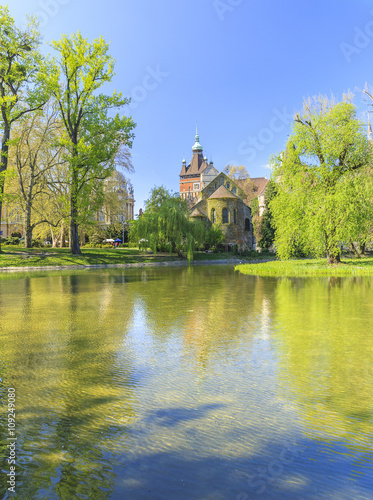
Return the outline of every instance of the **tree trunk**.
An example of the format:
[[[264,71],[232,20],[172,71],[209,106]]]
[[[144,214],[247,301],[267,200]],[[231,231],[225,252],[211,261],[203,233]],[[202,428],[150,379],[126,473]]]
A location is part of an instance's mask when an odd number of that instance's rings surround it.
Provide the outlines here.
[[[52,240],[52,248],[57,248],[57,239],[53,231],[53,229],[51,225],[50,224],[50,229]]]
[[[360,253],[361,255],[365,255],[366,245],[366,243],[365,242],[361,242],[359,246],[360,248]]]
[[[31,248],[32,246],[32,236],[31,215],[31,203],[27,202],[27,204],[25,212],[25,248]]]
[[[81,252],[79,242],[79,236],[78,225],[75,220],[76,212],[76,211],[71,210],[71,223],[70,227],[71,235],[70,247],[72,255],[77,255],[81,254]]]
[[[78,210],[77,206],[78,192],[78,173],[74,164],[74,161],[77,155],[76,146],[76,141],[74,142],[73,157],[72,176],[71,185],[70,208],[70,247],[72,255],[77,255],[81,254],[79,242],[79,235],[77,217],[78,219]]]
[[[331,252],[327,252],[327,263],[330,264],[337,264],[341,262],[340,259],[340,253]]]
[[[2,198],[4,191],[4,185],[5,179],[2,174],[7,170],[8,158],[8,151],[9,149],[8,142],[10,138],[10,128],[5,121],[4,125],[1,148],[0,161],[0,226],[1,228],[2,212]],[[0,239],[0,253],[1,251],[1,237]]]
[[[60,236],[60,248],[65,248],[66,246],[66,242],[65,244],[66,238],[65,226],[64,222],[62,222]]]

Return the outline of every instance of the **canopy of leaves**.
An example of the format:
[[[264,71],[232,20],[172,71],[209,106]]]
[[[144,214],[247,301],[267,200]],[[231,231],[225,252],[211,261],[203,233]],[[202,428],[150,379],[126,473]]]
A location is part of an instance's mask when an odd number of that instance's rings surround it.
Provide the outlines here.
[[[134,123],[131,117],[121,116],[117,112],[113,117],[112,110],[119,109],[129,103],[129,99],[123,97],[121,93],[115,92],[110,96],[97,93],[103,84],[110,81],[114,75],[114,60],[108,53],[109,46],[101,37],[90,43],[79,32],[68,37],[63,36],[52,44],[59,56],[57,64],[58,69],[52,79],[52,93],[58,104],[64,128],[63,144],[66,149],[70,175],[71,225],[71,249],[73,254],[80,253],[77,228],[80,223],[87,221],[87,216],[92,209],[90,201],[94,192],[97,199],[103,199],[103,187],[101,182],[112,174],[116,164],[125,168],[129,166],[127,160],[129,156],[124,153],[132,144]]]
[[[189,220],[188,207],[186,201],[169,193],[163,186],[152,190],[150,198],[146,201],[145,210],[141,217],[137,220],[131,223],[130,236],[131,241],[138,243],[141,240],[145,240],[147,244],[154,252],[161,251],[177,252],[179,254],[185,253],[190,261],[193,259],[193,255],[196,248],[203,243],[206,229],[204,223],[200,221],[193,221]]]
[[[329,262],[339,261],[341,243],[349,240],[363,229],[364,223],[370,216],[373,195],[371,177],[368,170],[371,160],[371,148],[364,133],[363,125],[356,117],[356,107],[346,100],[337,104],[323,97],[305,103],[302,114],[298,114],[295,119],[292,133],[288,141],[286,151],[276,162],[274,174],[278,181],[278,193],[270,205],[276,229],[275,247],[280,257],[285,258],[301,254],[327,255]]]

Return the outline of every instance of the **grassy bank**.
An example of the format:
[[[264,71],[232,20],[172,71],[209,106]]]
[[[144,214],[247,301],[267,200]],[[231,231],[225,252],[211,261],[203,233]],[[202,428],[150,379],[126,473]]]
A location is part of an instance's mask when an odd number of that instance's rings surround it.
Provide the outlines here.
[[[136,248],[110,248],[98,249],[92,248],[82,249],[82,254],[77,256],[73,256],[68,248],[38,248],[26,249],[21,247],[3,246],[0,255],[0,268],[11,267],[67,266],[72,265],[95,265],[118,264],[143,263],[169,261],[178,260],[177,255],[161,254],[154,255],[141,252]]]
[[[271,276],[297,277],[308,276],[333,276],[337,277],[350,276],[373,276],[373,257],[366,257],[361,259],[347,258],[343,259],[341,263],[336,265],[328,265],[325,259],[306,259],[283,261],[276,261],[252,264],[243,264],[234,268],[244,274],[252,275]]]
[[[2,246],[2,250],[0,254],[0,268],[19,267],[45,267],[49,266],[96,265],[121,264],[147,263],[168,262],[186,260],[179,257],[175,254],[163,253],[154,254],[141,252],[136,248],[104,248],[100,249],[92,248],[82,248],[82,254],[77,256],[73,256],[68,248],[38,248],[26,249],[22,247],[14,246]],[[197,252],[195,255],[195,261],[203,261],[231,259],[235,257],[232,252],[226,253],[213,253]]]

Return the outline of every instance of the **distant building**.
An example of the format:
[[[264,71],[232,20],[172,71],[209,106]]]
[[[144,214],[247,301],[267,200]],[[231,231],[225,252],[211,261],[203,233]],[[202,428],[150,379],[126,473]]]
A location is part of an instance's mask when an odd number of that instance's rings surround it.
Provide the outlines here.
[[[104,180],[105,203],[104,203],[97,212],[95,218],[102,228],[104,229],[108,226],[117,222],[123,224],[123,223],[134,219],[134,193],[132,185],[130,185],[124,176],[119,171],[115,170],[111,176]]]
[[[224,244],[228,247],[233,247],[236,243],[240,249],[252,249],[255,244],[251,219],[251,209],[243,200],[245,194],[237,182],[215,168],[212,161],[208,162],[207,158],[203,156],[203,149],[199,141],[199,135],[196,131],[195,143],[192,149],[192,158],[188,166],[184,158],[180,175],[180,197],[187,200],[190,208],[190,217],[217,224],[221,226],[225,239]]]
[[[187,200],[191,204],[195,203],[199,199],[202,189],[219,173],[214,167],[212,161],[208,162],[207,157],[203,157],[203,150],[201,145],[199,142],[199,138],[198,131],[196,131],[195,142],[194,146],[192,148],[192,158],[188,166],[185,159],[183,159],[181,172],[180,175],[180,197]]]
[[[250,203],[252,199],[258,198],[259,210],[259,216],[262,216],[266,207],[265,202],[265,193],[269,180],[265,177],[259,177],[255,178],[250,178],[256,188],[256,189],[251,198]],[[238,183],[240,185],[239,180]]]

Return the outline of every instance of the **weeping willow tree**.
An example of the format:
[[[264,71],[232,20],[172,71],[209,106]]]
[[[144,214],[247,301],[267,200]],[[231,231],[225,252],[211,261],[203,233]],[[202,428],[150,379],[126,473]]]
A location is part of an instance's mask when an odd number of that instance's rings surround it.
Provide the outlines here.
[[[336,103],[332,100],[322,96],[305,101],[303,112],[295,117],[292,133],[289,138],[285,153],[275,162],[274,177],[278,179],[277,194],[271,202],[270,207],[276,230],[275,245],[278,256],[282,259],[303,255],[326,256],[329,264],[340,263],[341,244],[359,239],[371,230],[373,187],[371,172],[372,150],[364,132],[363,125],[357,118],[356,108],[350,101],[350,96],[345,96],[343,102]]]
[[[131,241],[145,247],[150,247],[155,254],[158,251],[166,251],[180,255],[186,255],[189,261],[193,260],[195,250],[204,242],[206,231],[204,223],[200,221],[191,221],[189,218],[187,203],[178,197],[172,195],[163,186],[152,190],[150,198],[146,201],[145,210],[141,217],[131,224],[130,233],[130,237]]]

